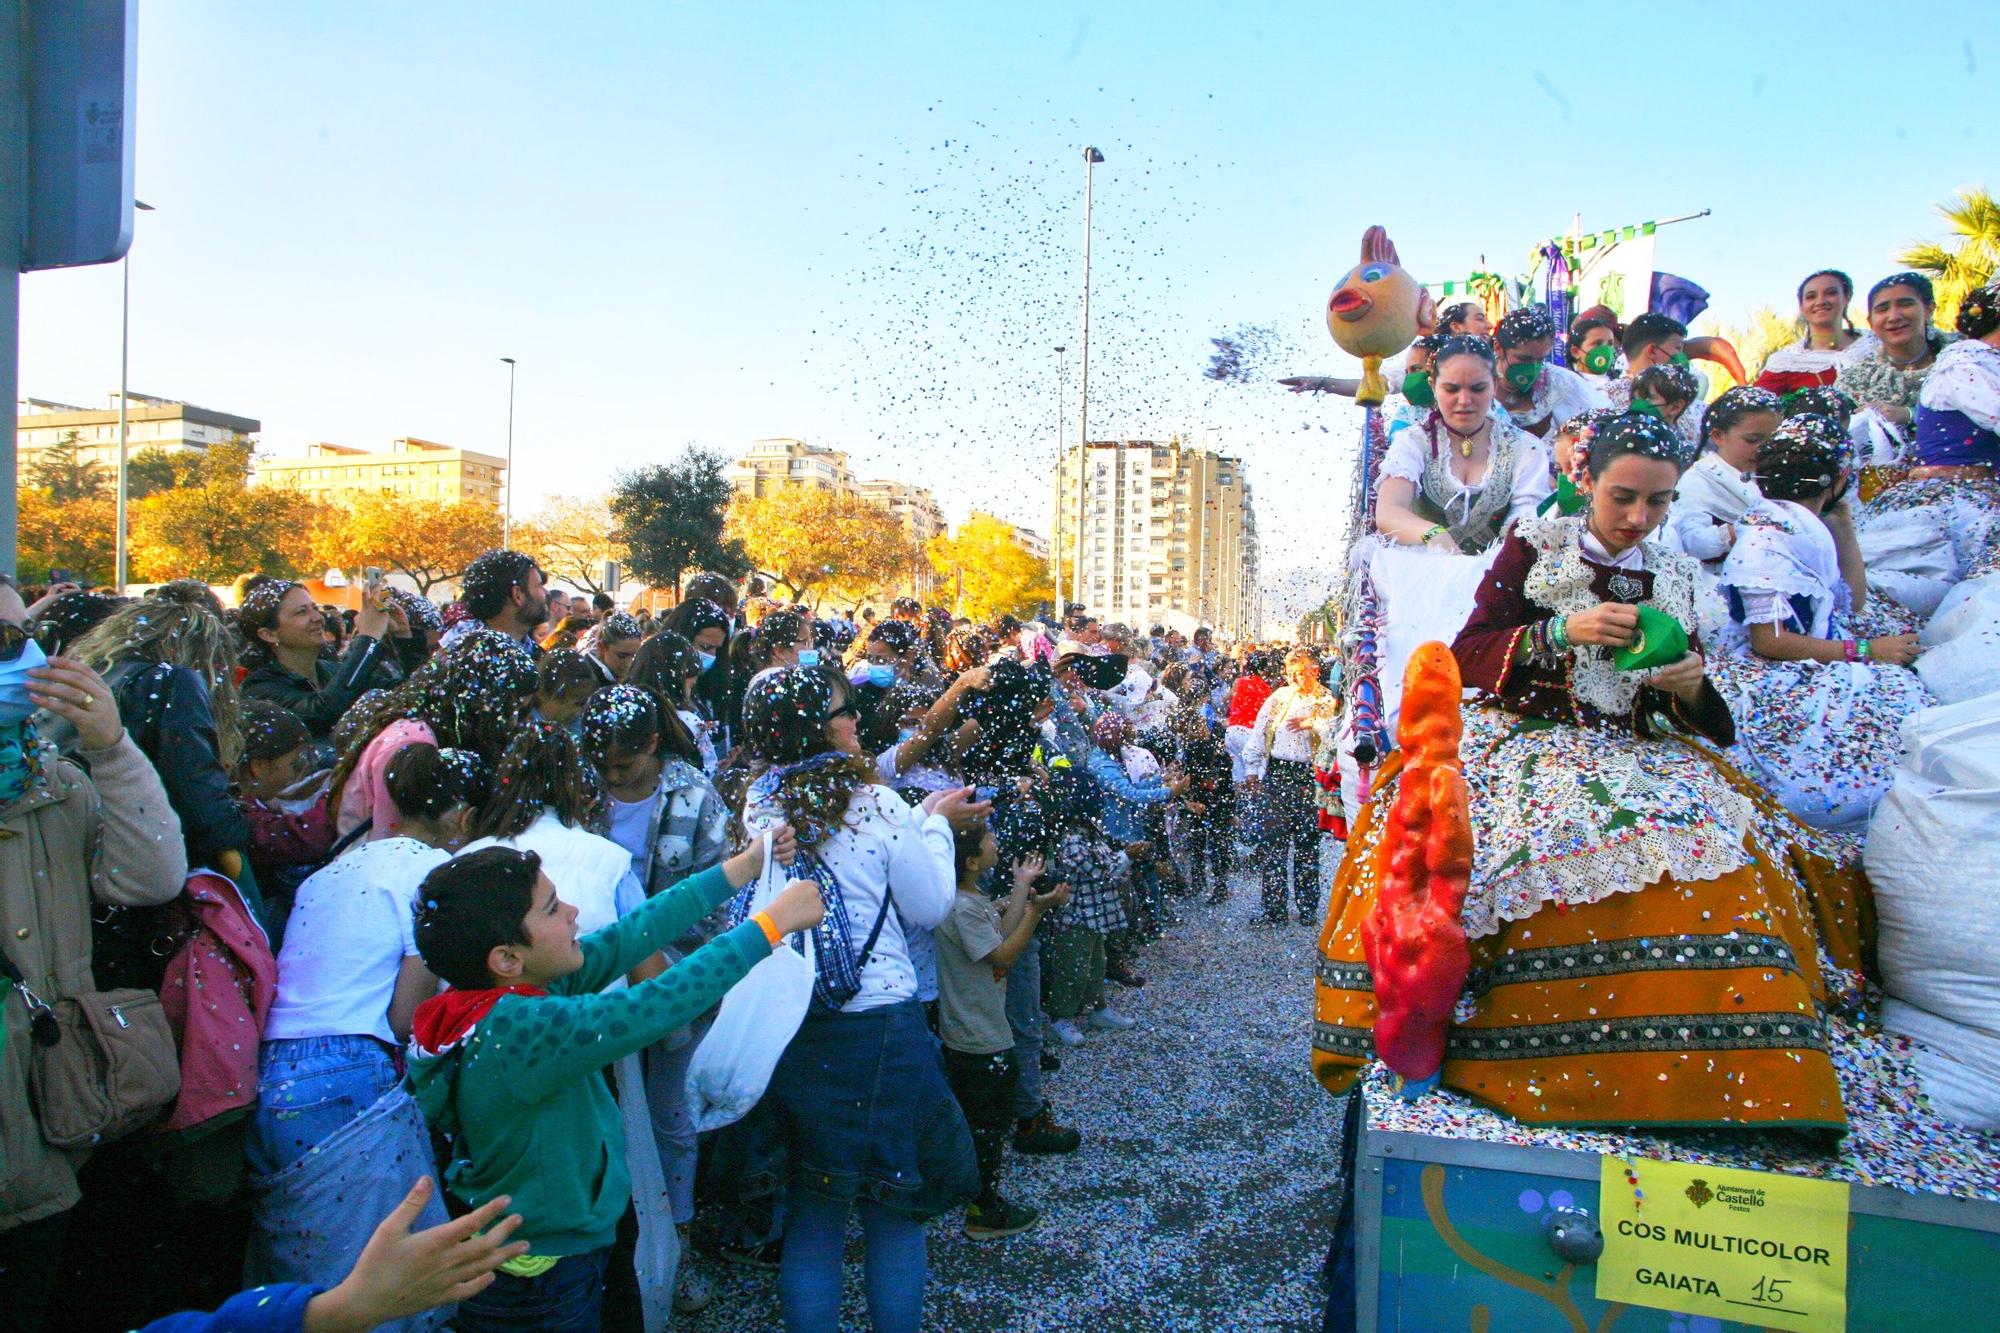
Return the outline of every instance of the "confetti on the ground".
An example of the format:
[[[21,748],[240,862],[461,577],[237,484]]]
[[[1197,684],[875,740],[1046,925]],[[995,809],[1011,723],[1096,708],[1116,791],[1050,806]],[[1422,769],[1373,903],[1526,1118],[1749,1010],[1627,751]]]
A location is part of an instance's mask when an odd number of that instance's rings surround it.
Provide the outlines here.
[[[1220,906],[1178,902],[1183,921],[1136,960],[1148,984],[1137,992],[1108,987],[1114,1006],[1140,1020],[1132,1033],[1090,1036],[1045,1083],[1060,1120],[1084,1131],[1085,1145],[1072,1157],[1031,1158],[1009,1152],[1000,1187],[1008,1197],[1044,1210],[1039,1227],[999,1242],[969,1242],[955,1214],[932,1224],[925,1328],[957,1333],[1146,1333],[1272,1330],[1305,1333],[1320,1328],[1319,1272],[1337,1211],[1338,1105],[1311,1077],[1309,1065],[1315,930],[1257,924],[1255,877],[1238,871],[1232,901]],[[694,1333],[764,1333],[778,1325],[776,1274],[731,1269],[700,1255],[694,1261],[717,1288],[712,1306],[675,1324]],[[850,1237],[845,1329],[864,1330],[858,1229]]]

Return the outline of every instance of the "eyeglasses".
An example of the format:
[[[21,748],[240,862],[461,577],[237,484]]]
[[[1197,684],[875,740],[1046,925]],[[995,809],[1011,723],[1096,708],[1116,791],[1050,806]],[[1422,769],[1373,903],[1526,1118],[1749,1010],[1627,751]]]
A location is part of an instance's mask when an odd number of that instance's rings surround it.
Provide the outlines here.
[[[12,662],[18,660],[24,651],[30,636],[24,628],[11,622],[0,622],[0,662]]]
[[[858,706],[851,704],[845,704],[831,711],[828,718],[829,722],[843,718],[852,718],[859,719],[861,712]]]

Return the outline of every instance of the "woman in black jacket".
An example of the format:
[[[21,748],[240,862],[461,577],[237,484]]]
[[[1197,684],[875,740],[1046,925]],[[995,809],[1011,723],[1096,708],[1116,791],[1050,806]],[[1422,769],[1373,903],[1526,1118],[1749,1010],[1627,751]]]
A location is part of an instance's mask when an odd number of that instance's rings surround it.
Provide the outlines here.
[[[367,689],[391,687],[403,678],[390,636],[409,637],[410,629],[404,608],[393,601],[386,607],[366,605],[356,614],[354,635],[346,652],[335,661],[320,655],[325,639],[320,610],[305,585],[276,579],[258,586],[245,601],[236,622],[243,641],[243,663],[249,670],[240,687],[244,698],[268,701],[298,714],[315,738],[328,736],[340,718]]]

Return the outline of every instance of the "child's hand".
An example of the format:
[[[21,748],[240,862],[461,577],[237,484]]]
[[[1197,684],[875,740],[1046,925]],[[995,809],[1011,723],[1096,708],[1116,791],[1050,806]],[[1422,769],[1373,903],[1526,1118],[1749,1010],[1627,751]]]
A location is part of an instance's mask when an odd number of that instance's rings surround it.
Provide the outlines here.
[[[796,856],[797,848],[794,831],[789,824],[783,824],[772,830],[772,856],[779,864],[789,866]]]
[[[1056,909],[1067,903],[1071,895],[1071,886],[1065,881],[1055,885],[1045,892],[1032,896],[1027,903],[1028,910],[1039,916]]]
[[[1017,892],[1027,888],[1044,872],[1046,864],[1044,858],[1039,855],[1029,855],[1018,860],[1014,865],[1012,872],[1012,879],[1014,887]]]
[[[764,838],[759,834],[743,849],[722,864],[727,881],[733,888],[740,888],[758,878],[764,867]],[[796,855],[795,835],[789,825],[780,825],[771,831],[771,849],[773,858],[781,865],[788,865]]]
[[[824,905],[818,883],[810,880],[799,879],[792,881],[774,898],[765,910],[781,935],[814,928],[824,919]]]

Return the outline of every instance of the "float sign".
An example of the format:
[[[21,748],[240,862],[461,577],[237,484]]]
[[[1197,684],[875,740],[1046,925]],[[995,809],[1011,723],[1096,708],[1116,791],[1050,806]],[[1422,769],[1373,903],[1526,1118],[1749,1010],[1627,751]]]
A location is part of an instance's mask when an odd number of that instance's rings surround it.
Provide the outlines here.
[[[1596,1270],[1596,1298],[1730,1320],[1770,1329],[1842,1331],[1845,1323],[1849,1197],[1847,1184],[1728,1168],[1607,1156],[1601,1158],[1600,1206],[1605,1247]]]

